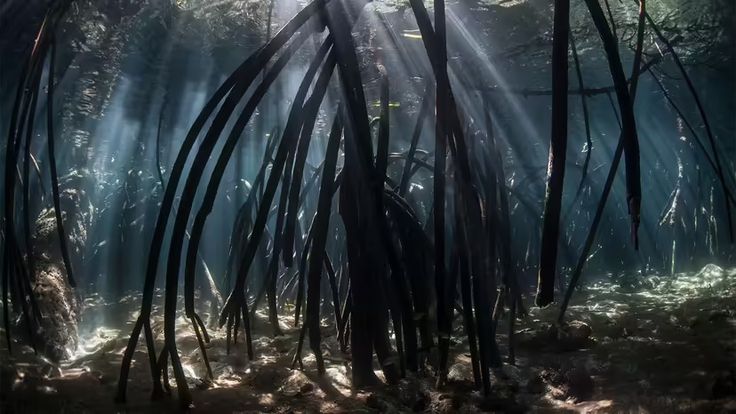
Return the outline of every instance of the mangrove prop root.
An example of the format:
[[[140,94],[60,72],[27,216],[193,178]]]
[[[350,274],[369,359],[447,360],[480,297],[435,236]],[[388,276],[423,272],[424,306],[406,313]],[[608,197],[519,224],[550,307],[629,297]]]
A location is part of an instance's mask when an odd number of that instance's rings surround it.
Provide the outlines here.
[[[552,83],[553,87],[552,106],[552,128],[550,144],[546,191],[543,215],[543,221],[537,291],[535,302],[538,307],[545,307],[554,301],[554,282],[556,274],[561,205],[564,180],[567,145],[568,90],[568,70],[569,0],[555,0],[554,9],[554,28],[552,58]]]

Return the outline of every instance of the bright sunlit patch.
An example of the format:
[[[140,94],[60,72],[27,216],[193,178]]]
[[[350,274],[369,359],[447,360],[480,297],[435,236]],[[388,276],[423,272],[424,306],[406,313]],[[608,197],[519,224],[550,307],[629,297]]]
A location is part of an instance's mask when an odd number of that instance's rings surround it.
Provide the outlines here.
[[[334,366],[326,369],[326,376],[339,392],[345,396],[350,396],[352,393],[351,386],[351,382],[347,375],[347,370],[345,366]]]
[[[415,191],[420,191],[424,189],[425,188],[421,185],[416,183],[411,183],[410,186],[409,191],[411,192],[417,190]]]
[[[526,0],[501,0],[496,2],[496,5],[507,8],[517,6],[526,3]]]
[[[276,356],[272,355],[262,355],[259,357],[259,361],[260,360],[267,364],[275,363],[277,360]]]
[[[58,390],[56,388],[48,386],[40,386],[37,390],[43,394],[54,394],[58,393]]]
[[[392,101],[393,102],[389,102],[388,107],[391,108],[399,108],[400,106],[400,102]],[[381,106],[381,102],[379,101],[374,101],[372,106],[375,107],[379,107]]]
[[[216,379],[215,383],[217,386],[226,388],[233,387],[237,386],[241,384],[241,380],[239,378],[231,377],[221,377]]]
[[[198,376],[193,366],[189,364],[185,363],[182,363],[182,367],[186,376],[191,378],[195,378]]]
[[[402,34],[402,36],[406,38],[413,39],[421,40],[422,38],[421,34],[419,33],[419,29],[414,29],[416,30],[404,30]]]
[[[87,356],[98,353],[104,353],[112,351],[115,346],[115,339],[120,335],[121,331],[119,330],[101,326],[89,332],[89,333],[80,335],[78,345],[75,350],[70,350],[70,360],[75,361]]]
[[[259,405],[266,406],[271,406],[275,404],[275,401],[273,397],[273,394],[269,393],[265,393],[267,394],[262,394],[259,398]]]

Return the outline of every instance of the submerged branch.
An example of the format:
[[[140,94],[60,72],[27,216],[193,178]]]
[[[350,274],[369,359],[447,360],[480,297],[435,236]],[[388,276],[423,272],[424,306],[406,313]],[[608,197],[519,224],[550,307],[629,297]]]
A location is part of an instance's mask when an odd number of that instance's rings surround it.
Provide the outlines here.
[[[537,291],[535,302],[538,307],[545,307],[553,301],[554,295],[554,282],[557,269],[557,256],[562,195],[563,190],[566,156],[568,127],[567,123],[568,113],[568,63],[569,25],[569,0],[555,0],[554,9],[554,32],[552,56],[552,120],[545,202],[544,206]]]

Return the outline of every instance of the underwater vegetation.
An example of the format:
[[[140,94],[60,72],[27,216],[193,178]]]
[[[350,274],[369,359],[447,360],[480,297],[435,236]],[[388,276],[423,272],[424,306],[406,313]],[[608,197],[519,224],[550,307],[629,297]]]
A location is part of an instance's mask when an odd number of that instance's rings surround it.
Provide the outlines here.
[[[734,219],[736,183],[736,5],[729,1],[641,0],[470,0],[310,0],[168,1],[10,0],[0,6],[0,126],[4,132],[2,204],[2,329],[0,409],[15,412],[201,411],[454,412],[726,412],[736,409],[736,257]]]

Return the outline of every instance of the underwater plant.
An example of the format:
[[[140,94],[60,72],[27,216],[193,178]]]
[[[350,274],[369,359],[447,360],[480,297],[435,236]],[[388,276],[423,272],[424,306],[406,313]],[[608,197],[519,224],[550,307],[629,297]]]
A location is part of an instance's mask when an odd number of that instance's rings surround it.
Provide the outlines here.
[[[285,335],[279,319],[292,310],[298,334],[291,367],[304,370],[303,345],[307,341],[318,375],[326,374],[324,331],[333,327],[341,351],[349,356],[352,387],[397,384],[432,367],[437,388],[447,387],[454,352],[466,343],[474,388],[489,396],[504,362],[516,365],[516,323],[528,315],[526,274],[537,273],[535,306],[544,309],[555,302],[555,289],[562,295],[553,337],[570,329],[564,318],[586,267],[600,249],[595,240],[615,226],[606,213],[622,159],[629,241],[612,256],[628,248],[643,262],[640,246],[655,239],[641,216],[657,201],[641,188],[651,175],[664,174],[642,156],[659,138],[639,125],[637,98],[643,94],[641,77],[647,73],[691,135],[691,156],[707,162],[707,169],[692,167],[712,178],[707,239],[733,238],[734,174],[698,91],[675,46],[681,39],[667,37],[649,11],[651,1],[640,0],[618,8],[637,8],[635,23],[614,15],[608,1],[586,0],[577,7],[568,0],[554,0],[550,44],[551,89],[483,84],[484,68],[460,67],[448,50],[467,48],[480,54],[452,11],[454,6],[434,0],[430,11],[423,0],[377,3],[361,0],[310,0],[272,33],[274,0],[264,6],[265,36],[250,55],[238,54],[236,68],[210,80],[216,87],[203,98],[183,105],[194,114],[181,141],[161,139],[184,130],[163,128],[165,117],[176,111],[177,87],[168,85],[155,116],[155,176],[140,226],[146,258],[129,257],[141,264],[140,306],[121,358],[115,400],[126,402],[131,368],[143,334],[154,400],[171,393],[170,368],[181,408],[188,408],[194,401],[180,351],[181,329],[192,329],[208,382],[216,381],[208,351],[224,327],[226,353],[236,352],[240,331],[248,360],[256,360],[255,321],[264,296],[272,337]],[[64,0],[49,4],[20,76],[8,123],[3,194],[3,319],[7,346],[10,352],[13,312],[21,314],[29,343],[35,349],[42,318],[33,288],[39,274],[35,251],[33,193],[44,181],[33,153],[38,103],[46,78],[46,144],[52,203],[64,274],[71,292],[80,284],[67,229],[73,213],[62,207],[57,151],[69,134],[56,134],[54,100],[61,76],[56,65],[60,29],[79,2]],[[532,171],[525,164],[524,144],[504,135],[509,122],[497,109],[518,106],[517,97],[548,99],[549,134],[546,171]],[[703,125],[708,144],[664,83],[658,67],[671,58]],[[599,97],[605,96],[618,120],[619,138],[600,166],[591,153],[601,139]],[[221,6],[184,7],[191,2],[175,2],[157,11],[165,29],[176,13],[183,22],[196,21],[196,12]],[[608,86],[591,89],[585,76],[591,48],[602,53]],[[209,242],[224,199],[233,219],[219,237],[228,250],[213,257]],[[659,223],[677,223],[679,194],[674,193]],[[382,26],[385,33],[362,39],[354,30],[364,24]],[[573,136],[584,138],[584,160],[570,160]],[[572,26],[582,8],[594,31],[587,34]],[[579,97],[584,134],[576,134],[572,107]],[[409,89],[417,96],[411,121],[403,110]],[[396,20],[412,22],[401,38],[395,32]],[[164,145],[175,156],[169,169],[161,156]],[[206,300],[217,313],[211,323],[204,314]],[[680,239],[672,230],[672,262]],[[647,249],[647,265],[663,252]],[[545,184],[544,197],[538,197],[532,184]],[[243,148],[258,149],[257,156],[243,156]],[[418,82],[391,65],[399,62]],[[620,49],[632,40],[631,57]],[[434,121],[434,140],[425,139]],[[243,159],[256,160],[244,172]],[[723,215],[728,229],[717,231]],[[161,313],[163,342],[156,322]],[[569,85],[572,68],[577,89]],[[32,185],[31,167],[38,177]]]

